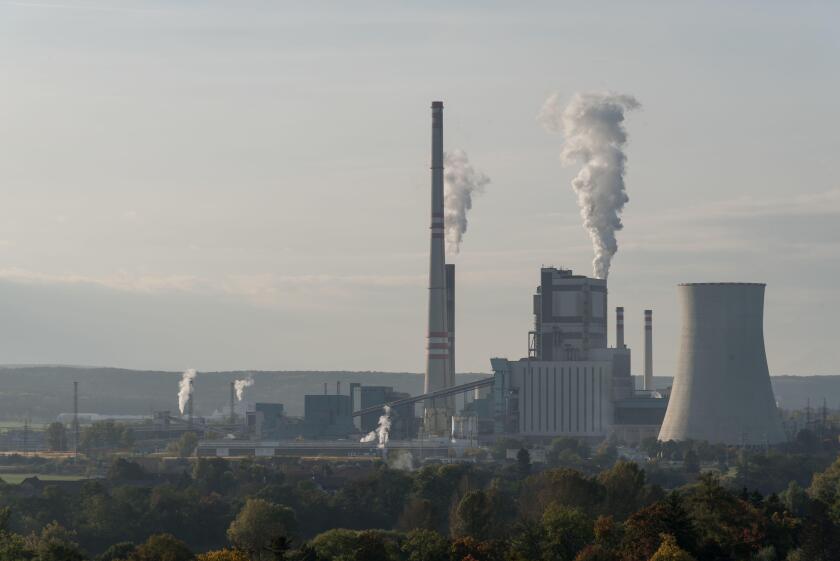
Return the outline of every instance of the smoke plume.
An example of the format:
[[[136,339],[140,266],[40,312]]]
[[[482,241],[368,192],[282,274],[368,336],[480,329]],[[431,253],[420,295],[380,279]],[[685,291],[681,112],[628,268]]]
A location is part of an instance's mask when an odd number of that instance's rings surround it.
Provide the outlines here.
[[[237,401],[242,401],[244,396],[245,390],[246,388],[250,387],[254,384],[254,380],[250,374],[247,378],[234,381],[234,385],[236,397]]]
[[[193,369],[186,369],[183,373],[179,383],[178,402],[180,412],[183,416],[185,412],[186,405],[192,393],[192,382],[196,375],[196,371]]]
[[[380,416],[377,428],[360,439],[360,442],[365,443],[378,441],[378,448],[383,448],[387,445],[389,438],[389,434],[391,426],[391,420],[390,418],[391,408],[386,405],[382,416]]]
[[[457,150],[445,154],[444,159],[445,172],[444,177],[444,206],[445,238],[448,252],[455,255],[459,252],[461,240],[468,227],[467,214],[472,206],[473,195],[483,192],[484,188],[490,181],[489,177],[474,168],[469,162],[467,154],[462,150]]]
[[[627,134],[623,124],[625,112],[641,106],[633,96],[608,93],[577,93],[564,108],[558,94],[551,95],[543,105],[538,117],[547,130],[564,133],[565,139],[561,152],[561,158],[566,165],[578,161],[583,166],[571,183],[577,195],[581,216],[592,240],[594,252],[593,267],[595,277],[606,279],[609,273],[611,260],[618,248],[615,233],[623,227],[620,216],[624,206],[629,200],[625,190],[624,178],[626,157],[623,150],[627,140]]]

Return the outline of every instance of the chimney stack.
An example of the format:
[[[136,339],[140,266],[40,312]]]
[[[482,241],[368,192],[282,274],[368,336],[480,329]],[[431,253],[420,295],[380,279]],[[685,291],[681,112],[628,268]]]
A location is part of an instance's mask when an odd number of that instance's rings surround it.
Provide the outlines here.
[[[341,383],[340,381],[336,381],[336,395],[340,395],[341,393]]]
[[[625,349],[624,332],[624,307],[616,307],[616,349]]]
[[[450,381],[449,333],[447,325],[445,253],[444,240],[444,199],[443,126],[443,102],[435,100],[432,104],[431,202],[431,218],[428,325],[427,342],[427,355],[424,388],[426,393],[447,388]],[[424,410],[424,427],[427,434],[434,435],[447,435],[449,430],[449,418],[452,414],[448,406],[449,400],[427,400]]]
[[[230,423],[233,424],[235,423],[235,382],[231,381],[230,384],[229,407],[230,419]]]
[[[652,344],[652,310],[644,310],[644,316],[645,320],[644,327],[645,351],[645,355],[644,360],[645,364],[644,371],[644,389],[649,391],[653,390],[653,366],[652,357],[653,353]]]
[[[327,382],[324,382],[323,385],[324,395],[327,395],[328,393],[328,386]]]
[[[455,375],[456,371],[455,366],[455,264],[445,264],[447,321],[449,362],[447,384],[450,387],[455,385]]]
[[[78,450],[80,435],[78,413],[78,381],[73,381],[73,419],[72,426],[74,438],[74,456],[78,455]]]

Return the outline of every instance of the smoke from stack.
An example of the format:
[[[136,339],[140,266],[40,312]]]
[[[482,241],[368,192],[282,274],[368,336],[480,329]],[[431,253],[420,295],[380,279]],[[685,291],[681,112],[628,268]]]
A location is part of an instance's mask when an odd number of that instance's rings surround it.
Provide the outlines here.
[[[384,411],[382,416],[380,416],[377,428],[372,431],[360,439],[360,443],[365,443],[378,441],[378,448],[384,448],[387,444],[389,440],[389,436],[391,425],[390,412],[391,414],[391,408],[386,405],[383,410]]]
[[[250,374],[247,378],[234,381],[234,385],[237,401],[242,401],[244,397],[245,389],[252,386],[255,382]]]
[[[444,154],[444,212],[446,251],[451,254],[459,253],[462,238],[468,227],[467,213],[472,207],[473,194],[482,193],[486,185],[490,183],[489,177],[476,169],[470,164],[467,154],[462,149]]]
[[[626,157],[623,150],[627,140],[627,134],[623,124],[625,112],[641,106],[633,96],[609,93],[577,93],[564,108],[558,94],[551,95],[545,102],[537,118],[547,130],[562,133],[565,137],[561,152],[561,160],[568,165],[576,161],[582,163],[582,168],[572,182],[573,189],[577,195],[581,216],[592,241],[594,250],[593,271],[595,277],[604,279],[608,277],[612,257],[618,251],[616,232],[623,227],[620,216],[629,199],[626,193],[624,180]]]
[[[192,382],[196,375],[196,369],[186,369],[183,373],[179,383],[178,402],[179,410],[182,415],[186,412],[186,406],[192,394],[192,390],[193,386]]]

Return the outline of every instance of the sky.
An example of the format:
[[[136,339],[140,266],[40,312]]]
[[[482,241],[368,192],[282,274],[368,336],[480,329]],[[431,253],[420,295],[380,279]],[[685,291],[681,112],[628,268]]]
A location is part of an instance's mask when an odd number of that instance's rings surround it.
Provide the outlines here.
[[[570,183],[578,169],[559,160],[562,137],[540,128],[536,116],[548,95],[609,91],[636,96],[643,107],[627,115],[627,204],[609,279],[610,307],[623,304],[635,373],[642,372],[642,309],[654,309],[654,368],[657,375],[674,374],[680,321],[676,285],[681,282],[740,281],[766,282],[765,337],[772,374],[839,374],[840,183],[837,166],[840,143],[840,5],[827,2],[255,2],[0,0],[0,364],[76,364],[158,369],[380,370],[421,372],[424,367],[428,253],[430,100],[445,101],[445,149],[461,149],[491,181],[475,199],[457,263],[458,371],[488,372],[490,356],[525,356],[533,293],[541,265],[557,265],[591,275],[592,249]]]

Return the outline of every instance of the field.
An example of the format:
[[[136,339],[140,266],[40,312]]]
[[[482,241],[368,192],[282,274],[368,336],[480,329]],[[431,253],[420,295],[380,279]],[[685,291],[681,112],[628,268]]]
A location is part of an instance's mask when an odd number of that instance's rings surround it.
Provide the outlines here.
[[[47,474],[25,473],[0,473],[0,479],[10,484],[20,484],[23,480],[36,475],[41,481],[76,481],[86,479],[88,476],[78,475],[67,475]]]

